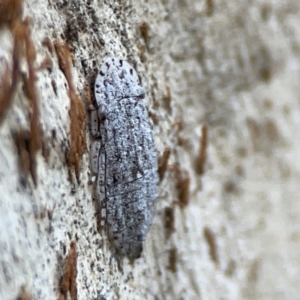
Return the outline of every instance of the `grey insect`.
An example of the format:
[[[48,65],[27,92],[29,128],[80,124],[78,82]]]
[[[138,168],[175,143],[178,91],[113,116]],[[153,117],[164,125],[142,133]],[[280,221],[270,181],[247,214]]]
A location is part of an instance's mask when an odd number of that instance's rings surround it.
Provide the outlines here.
[[[157,167],[157,155],[153,133],[144,100],[145,95],[143,89],[139,84],[137,73],[128,62],[118,58],[106,58],[100,68],[95,84],[95,109],[91,114],[91,130],[94,141],[92,147],[92,170],[97,177],[95,195],[100,207],[100,226],[107,226],[109,237],[119,255],[134,259],[139,257],[142,251],[145,238],[154,217],[158,178]]]

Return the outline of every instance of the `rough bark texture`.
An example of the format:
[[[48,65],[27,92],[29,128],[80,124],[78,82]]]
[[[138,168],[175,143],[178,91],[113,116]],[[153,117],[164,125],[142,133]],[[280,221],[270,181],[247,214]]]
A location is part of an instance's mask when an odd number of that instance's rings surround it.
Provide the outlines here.
[[[16,4],[13,8],[2,7],[0,22],[0,69],[2,81],[0,100],[0,298],[5,299],[62,299],[156,299],[298,299],[300,291],[300,239],[299,164],[300,138],[300,5],[298,0],[250,1],[246,0],[108,1],[26,0],[21,14],[22,0],[10,0]],[[132,263],[125,259],[120,267],[110,248],[106,234],[97,231],[97,226],[89,160],[90,138],[87,115],[95,76],[102,59],[108,55],[127,59],[137,70],[146,93],[146,100],[154,126],[157,149],[160,156],[160,189],[155,220],[144,246],[143,256]]]

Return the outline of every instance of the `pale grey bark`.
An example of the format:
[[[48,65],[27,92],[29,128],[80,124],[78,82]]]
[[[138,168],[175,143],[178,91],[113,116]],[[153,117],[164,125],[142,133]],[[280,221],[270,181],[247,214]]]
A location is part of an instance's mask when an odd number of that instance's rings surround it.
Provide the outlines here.
[[[299,282],[300,272],[300,239],[298,225],[300,221],[299,193],[300,165],[298,158],[300,143],[300,59],[300,5],[298,0],[278,1],[220,1],[216,0],[196,1],[99,1],[29,0],[25,2],[23,16],[31,19],[31,35],[37,51],[36,67],[48,56],[52,62],[52,68],[37,72],[37,86],[39,95],[43,138],[49,150],[48,163],[39,151],[37,155],[37,188],[29,177],[22,174],[18,165],[20,158],[13,136],[16,131],[29,127],[28,104],[21,77],[12,103],[0,128],[0,299],[15,299],[23,284],[34,299],[58,299],[60,282],[71,241],[77,241],[77,299],[297,299],[300,292]],[[145,244],[142,257],[131,264],[125,259],[122,271],[110,250],[106,235],[97,233],[95,210],[93,201],[88,151],[83,155],[79,182],[70,183],[65,155],[70,145],[70,130],[68,85],[64,73],[60,70],[56,52],[51,53],[41,42],[47,37],[53,42],[58,38],[70,46],[73,57],[73,81],[82,101],[87,104],[85,87],[93,83],[97,69],[105,55],[127,58],[137,71],[146,92],[146,102],[155,125],[154,132],[159,155],[169,146],[171,153],[167,170],[160,186],[156,217]],[[6,62],[11,65],[12,40],[8,29],[0,29],[0,57],[2,74]],[[208,136],[207,158],[204,174],[198,175],[196,165],[203,124],[207,126]],[[180,195],[177,188],[184,179],[179,176],[190,177],[188,197]],[[85,129],[88,149],[90,144],[88,125]],[[188,204],[184,206],[178,202],[188,199]],[[20,68],[27,72],[25,63]]]

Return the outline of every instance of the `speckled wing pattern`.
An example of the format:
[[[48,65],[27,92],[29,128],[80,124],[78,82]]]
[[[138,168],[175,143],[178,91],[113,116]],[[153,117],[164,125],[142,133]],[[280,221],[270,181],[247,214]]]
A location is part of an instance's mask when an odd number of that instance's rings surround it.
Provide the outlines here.
[[[136,72],[126,61],[116,58],[106,58],[100,68],[95,84],[96,112],[98,121],[92,121],[92,126],[98,123],[92,134],[96,136],[92,158],[93,169],[97,174],[96,193],[101,209],[101,219],[107,223],[109,238],[113,243],[117,253],[123,256],[127,256],[132,259],[139,257],[142,251],[145,238],[153,219],[158,180],[157,169],[157,157],[153,134],[144,100],[144,89],[140,86]]]

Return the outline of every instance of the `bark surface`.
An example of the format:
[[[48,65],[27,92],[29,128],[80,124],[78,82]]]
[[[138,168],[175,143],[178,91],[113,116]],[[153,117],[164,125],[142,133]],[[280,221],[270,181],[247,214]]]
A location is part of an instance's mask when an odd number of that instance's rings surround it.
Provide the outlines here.
[[[300,164],[298,159],[300,146],[300,5],[298,0],[279,1],[216,0],[196,1],[108,1],[12,0],[13,7],[1,6],[0,21],[0,145],[0,298],[5,299],[62,299],[141,299],[295,299],[299,298],[300,256],[300,204],[299,200]],[[108,56],[125,58],[136,69],[145,92],[147,107],[153,122],[159,161],[160,182],[154,222],[148,235],[141,258],[131,262],[126,259],[120,264],[113,254],[106,233],[97,231],[96,205],[93,201],[92,175],[89,160],[91,138],[88,123],[89,105],[93,100],[93,86],[100,62]]]

